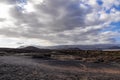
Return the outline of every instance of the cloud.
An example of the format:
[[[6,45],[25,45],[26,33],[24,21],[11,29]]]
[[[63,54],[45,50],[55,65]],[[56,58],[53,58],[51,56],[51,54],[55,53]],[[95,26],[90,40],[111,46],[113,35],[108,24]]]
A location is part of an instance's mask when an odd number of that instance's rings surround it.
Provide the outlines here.
[[[12,9],[10,13],[11,13],[11,17],[12,15],[16,20],[17,18],[17,22],[21,24],[25,24],[29,25],[29,27],[33,28],[33,26],[39,28],[44,28],[45,30],[49,30],[48,29],[52,31],[61,31],[70,29],[74,29],[76,27],[81,27],[85,25],[84,20],[85,22],[84,17],[87,16],[85,15],[91,11],[87,10],[89,9],[85,10],[81,8],[80,7],[79,0],[74,1],[72,0],[68,1],[60,0],[53,0],[51,1],[47,0],[43,3],[45,4],[40,4],[34,5],[34,6],[36,10],[36,12],[23,14],[19,12],[14,8]]]
[[[1,18],[0,17],[0,22],[2,22],[6,20],[7,19]]]
[[[120,6],[120,1],[118,0],[102,0],[103,2],[103,7],[106,7],[104,8],[109,9],[114,6]]]
[[[97,0],[35,0],[37,1],[33,0],[27,1],[26,5],[22,6],[23,10],[19,9],[18,8],[18,7],[15,0],[5,0],[2,2],[0,1],[1,4],[8,5],[6,6],[13,5],[4,13],[8,12],[10,14],[6,14],[5,18],[0,18],[0,22],[4,22],[4,24],[2,23],[0,23],[0,25],[5,26],[0,28],[0,34],[5,36],[8,37],[22,38],[31,39],[43,40],[49,42],[49,44],[53,45],[56,44],[90,44],[109,43],[113,42],[112,43],[116,42],[114,36],[119,35],[119,33],[117,30],[116,32],[112,31],[107,32],[109,31],[102,32],[102,30],[109,26],[110,23],[120,21],[120,16],[119,18],[120,12],[116,9],[112,7],[114,6],[108,6],[111,5],[118,5],[117,2],[119,0],[111,0],[113,3],[105,1],[106,0],[100,0],[104,3],[101,5],[100,6],[97,2]],[[109,10],[111,7],[110,13],[106,13],[106,10]]]

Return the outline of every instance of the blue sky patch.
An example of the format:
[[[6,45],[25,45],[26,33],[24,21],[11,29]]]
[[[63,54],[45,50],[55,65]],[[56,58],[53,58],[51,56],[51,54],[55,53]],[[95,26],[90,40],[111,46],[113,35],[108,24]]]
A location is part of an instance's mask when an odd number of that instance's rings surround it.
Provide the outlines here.
[[[100,0],[97,0],[97,2],[100,6],[101,5],[104,3]]]
[[[116,22],[112,22],[107,28],[102,29],[102,32],[109,31],[120,31],[120,21]]]

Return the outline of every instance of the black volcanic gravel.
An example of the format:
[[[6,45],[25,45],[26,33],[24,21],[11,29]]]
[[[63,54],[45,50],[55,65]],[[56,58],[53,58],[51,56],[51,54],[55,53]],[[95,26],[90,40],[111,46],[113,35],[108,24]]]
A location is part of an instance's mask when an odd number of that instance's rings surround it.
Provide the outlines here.
[[[75,72],[64,71],[63,69],[63,71],[57,70],[52,69],[52,70],[48,68],[44,68],[39,66],[22,65],[16,64],[11,64],[0,61],[0,80],[120,80],[120,76],[119,75],[111,74],[101,74],[103,73],[99,74],[91,73]]]

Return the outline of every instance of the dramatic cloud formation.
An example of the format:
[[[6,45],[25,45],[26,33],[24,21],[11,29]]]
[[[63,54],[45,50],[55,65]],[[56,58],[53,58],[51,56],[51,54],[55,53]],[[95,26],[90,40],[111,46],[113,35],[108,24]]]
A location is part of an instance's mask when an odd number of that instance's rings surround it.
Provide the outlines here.
[[[18,43],[20,43],[30,45],[42,45],[46,46],[51,45],[75,44],[99,44],[114,43],[118,43],[119,38],[120,34],[120,25],[116,25],[120,22],[120,1],[118,0],[3,0],[5,1],[0,1],[0,39],[1,37],[0,44],[1,42],[3,46],[17,46],[22,45]],[[112,24],[115,23],[114,25]],[[4,40],[5,42],[2,41]]]

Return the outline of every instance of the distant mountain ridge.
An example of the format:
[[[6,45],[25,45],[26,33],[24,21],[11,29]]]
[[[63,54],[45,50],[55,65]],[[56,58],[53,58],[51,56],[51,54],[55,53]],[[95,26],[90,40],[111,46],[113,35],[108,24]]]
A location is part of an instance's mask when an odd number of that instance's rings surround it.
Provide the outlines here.
[[[113,46],[108,49],[120,49],[120,46]]]
[[[98,50],[107,49],[111,47],[111,50],[113,48],[114,48],[116,47],[112,47],[113,46],[115,45],[64,45],[66,46],[62,45],[64,46],[54,46],[49,48],[53,49],[56,48],[57,49],[61,49],[74,48],[78,48],[84,50]],[[117,48],[118,48],[117,46],[116,49]]]
[[[27,46],[21,46],[18,48],[32,49],[73,49],[86,50],[98,50],[111,49],[120,49],[120,48],[119,44],[98,44],[94,45],[64,45],[50,46],[41,46],[35,45],[31,46],[33,45]]]
[[[37,46],[33,45],[35,46],[30,45],[32,46],[21,46],[17,48],[0,48],[0,51],[3,52],[13,52],[17,53],[15,52],[19,53],[24,52],[22,53],[27,52],[49,52],[53,49],[62,50],[60,49],[64,50],[62,49],[67,50],[96,50],[111,51],[120,51],[120,46],[116,45],[111,45],[113,44],[106,45],[108,44],[104,45],[103,44],[101,45],[67,45],[53,46],[39,46],[41,47]]]
[[[34,46],[26,46],[28,47],[24,47],[20,49],[31,50],[37,50],[41,49]]]
[[[108,48],[113,49],[117,49],[115,48],[119,49],[118,48],[120,49],[120,46],[113,44],[98,44],[94,45],[65,45],[51,46],[46,46],[40,47],[42,46],[38,47],[40,46],[36,46],[37,48],[48,49],[74,49],[87,50],[99,50],[110,49]]]

